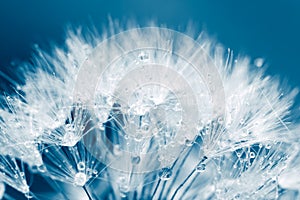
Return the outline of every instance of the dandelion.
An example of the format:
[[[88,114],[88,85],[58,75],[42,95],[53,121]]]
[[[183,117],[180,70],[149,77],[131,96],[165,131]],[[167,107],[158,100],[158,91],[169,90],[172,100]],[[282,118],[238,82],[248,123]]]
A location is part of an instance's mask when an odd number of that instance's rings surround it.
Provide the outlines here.
[[[0,114],[0,155],[0,195],[12,195],[5,191],[4,184],[34,199],[211,199],[278,199],[282,197],[296,198],[299,184],[296,180],[289,181],[288,176],[297,174],[299,166],[299,155],[296,123],[291,123],[293,101],[298,91],[280,87],[279,81],[264,75],[262,58],[255,61],[256,69],[247,58],[236,58],[231,50],[225,51],[202,34],[194,37],[165,28],[153,26],[141,28],[130,27],[124,31],[112,23],[109,33],[100,36],[95,33],[82,34],[80,30],[68,33],[65,48],[55,48],[52,53],[46,53],[36,46],[33,62],[21,65],[26,84],[15,84],[15,94],[4,94]],[[37,190],[35,179],[42,179],[52,192],[43,193]]]

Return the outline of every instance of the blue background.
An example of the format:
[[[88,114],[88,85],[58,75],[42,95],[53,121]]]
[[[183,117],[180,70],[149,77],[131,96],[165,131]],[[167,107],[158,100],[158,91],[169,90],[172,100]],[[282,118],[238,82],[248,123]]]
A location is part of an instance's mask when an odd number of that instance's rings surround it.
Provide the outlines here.
[[[287,79],[291,86],[300,86],[299,74],[300,70],[299,50],[300,44],[300,0],[294,0],[246,0],[181,0],[154,0],[150,1],[142,0],[121,0],[117,1],[99,0],[82,1],[78,0],[54,0],[50,1],[27,0],[1,0],[0,5],[0,62],[1,70],[8,73],[15,71],[10,62],[18,60],[29,60],[33,44],[36,43],[44,45],[52,42],[63,44],[65,29],[67,24],[82,25],[94,23],[101,30],[102,25],[107,23],[109,14],[113,19],[119,19],[124,22],[128,19],[134,19],[138,24],[143,25],[148,21],[152,19],[156,20],[158,24],[164,24],[171,28],[184,30],[187,22],[192,21],[198,31],[204,30],[225,46],[231,48],[236,54],[248,55],[253,58],[262,57],[266,59],[269,74],[276,74]]]

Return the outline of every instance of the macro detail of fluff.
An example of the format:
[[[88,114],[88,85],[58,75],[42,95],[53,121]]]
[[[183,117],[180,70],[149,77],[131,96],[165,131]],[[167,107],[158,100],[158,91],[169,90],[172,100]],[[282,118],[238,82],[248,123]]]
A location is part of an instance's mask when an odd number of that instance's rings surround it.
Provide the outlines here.
[[[131,24],[124,30],[115,23],[111,23],[107,33],[84,32],[80,29],[68,31],[65,47],[55,47],[52,52],[48,53],[35,46],[35,53],[31,61],[19,66],[21,72],[14,83],[14,93],[5,93],[1,96],[0,119],[0,198],[11,199],[136,199],[299,199],[300,183],[297,178],[300,168],[299,138],[297,130],[299,126],[293,118],[296,113],[292,110],[298,90],[281,86],[279,80],[265,75],[262,60],[257,60],[256,66],[247,58],[235,57],[230,49],[226,50],[203,34],[196,36],[189,30],[184,33],[153,25],[142,28]],[[24,85],[16,81],[22,77]]]

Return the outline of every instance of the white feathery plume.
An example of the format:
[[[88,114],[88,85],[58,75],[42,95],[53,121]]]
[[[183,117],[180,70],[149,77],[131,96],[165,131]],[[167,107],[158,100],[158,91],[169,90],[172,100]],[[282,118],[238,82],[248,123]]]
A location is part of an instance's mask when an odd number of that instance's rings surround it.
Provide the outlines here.
[[[10,159],[18,158],[32,166],[37,165],[40,173],[52,179],[82,187],[90,199],[99,196],[110,199],[244,199],[275,199],[280,197],[280,187],[294,189],[289,182],[285,181],[289,168],[297,169],[299,155],[295,154],[299,142],[291,141],[296,133],[297,126],[290,123],[291,109],[295,97],[298,91],[280,88],[279,81],[264,75],[261,68],[254,68],[246,58],[235,59],[231,51],[225,52],[222,47],[214,45],[212,41],[202,35],[194,39],[184,34],[165,28],[154,27],[136,28],[130,26],[125,32],[115,24],[111,24],[110,33],[112,37],[107,38],[106,33],[101,37],[92,33],[84,36],[78,31],[69,33],[66,42],[66,48],[55,48],[51,55],[36,47],[36,53],[31,64],[23,64],[25,85],[18,86],[18,94],[7,99],[7,108],[1,109],[1,140],[14,147],[13,154],[7,157],[7,148],[0,151],[2,158],[0,165]],[[38,159],[28,158],[26,148],[40,152],[36,154]],[[2,178],[4,182],[18,189],[17,180]],[[8,123],[14,120],[19,123]],[[20,192],[28,193],[29,189]]]

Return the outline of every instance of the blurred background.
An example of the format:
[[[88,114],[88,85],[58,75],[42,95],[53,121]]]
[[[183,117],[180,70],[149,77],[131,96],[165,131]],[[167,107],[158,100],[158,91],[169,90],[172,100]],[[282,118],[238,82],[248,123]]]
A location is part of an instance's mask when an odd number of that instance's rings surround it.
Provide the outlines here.
[[[12,0],[8,1],[2,0],[0,4],[0,66],[2,72],[15,71],[12,65],[20,61],[29,60],[35,42],[42,47],[54,43],[59,45],[63,43],[67,25],[83,25],[93,24],[101,31],[102,26],[108,23],[108,16],[123,22],[132,19],[142,26],[150,20],[154,20],[159,24],[163,24],[170,28],[183,30],[188,22],[193,22],[195,31],[205,30],[211,36],[227,48],[231,48],[236,54],[247,55],[254,59],[258,57],[264,58],[268,74],[277,75],[288,80],[289,85],[300,86],[299,74],[300,70],[300,0],[279,0],[273,1],[253,0],[249,1],[231,0],[224,1],[220,0],[133,0],[113,0],[109,1],[99,0],[63,0],[42,1],[30,0]],[[1,77],[1,85],[5,85],[4,79]]]

